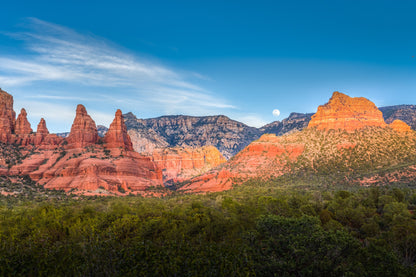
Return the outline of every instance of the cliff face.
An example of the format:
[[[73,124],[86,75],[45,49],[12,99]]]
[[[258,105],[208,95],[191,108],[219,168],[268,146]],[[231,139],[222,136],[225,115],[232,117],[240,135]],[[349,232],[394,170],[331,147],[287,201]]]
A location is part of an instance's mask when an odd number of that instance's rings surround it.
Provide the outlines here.
[[[220,152],[213,146],[206,146],[198,148],[183,148],[179,147],[154,150],[150,157],[162,171],[165,183],[180,182],[192,177],[204,173],[225,162],[226,160]]]
[[[193,148],[211,145],[216,147],[226,158],[229,158],[241,150],[253,140],[257,139],[261,133],[258,129],[230,119],[225,116],[209,116],[205,117],[179,116],[167,116],[149,119],[138,119],[131,113],[124,115],[127,128],[132,139],[134,149],[139,152],[144,153],[150,153],[155,149],[169,147],[189,147]]]
[[[327,104],[318,107],[317,112],[312,117],[308,125],[308,128],[315,127],[320,130],[339,129],[350,132],[367,127],[386,127],[381,111],[376,107],[374,103],[365,98],[361,97],[352,98],[340,92],[334,92],[331,98]]]
[[[305,145],[298,142],[295,138],[297,134],[292,134],[291,136],[279,137],[273,134],[266,134],[250,144],[230,160],[218,167],[207,173],[189,180],[191,181],[179,190],[184,191],[197,192],[220,191],[230,189],[234,183],[234,179],[245,180],[252,178],[274,178],[290,172],[289,164],[295,161],[303,153]]]
[[[6,143],[10,142],[12,133],[14,133],[15,119],[16,115],[13,109],[13,98],[11,95],[4,91],[0,89],[0,141]]]

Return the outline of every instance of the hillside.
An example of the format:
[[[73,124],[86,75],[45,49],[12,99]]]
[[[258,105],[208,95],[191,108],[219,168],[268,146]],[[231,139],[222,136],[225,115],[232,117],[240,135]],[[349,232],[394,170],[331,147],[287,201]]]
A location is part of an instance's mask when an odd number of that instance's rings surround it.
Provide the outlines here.
[[[297,176],[306,180],[312,176],[324,176],[325,182],[329,183],[344,182],[366,185],[377,184],[385,184],[394,182],[411,183],[416,175],[415,169],[416,161],[416,133],[409,128],[396,128],[403,125],[408,127],[405,123],[398,121],[388,125],[384,122],[381,113],[372,102],[364,98],[351,98],[343,94],[335,93],[328,104],[319,107],[306,129],[295,133],[279,136],[268,134],[253,142],[226,163],[210,172],[195,178],[183,186],[181,190],[196,192],[217,191],[231,188],[233,184],[252,178],[270,179],[286,175]],[[359,120],[361,114],[364,118]]]

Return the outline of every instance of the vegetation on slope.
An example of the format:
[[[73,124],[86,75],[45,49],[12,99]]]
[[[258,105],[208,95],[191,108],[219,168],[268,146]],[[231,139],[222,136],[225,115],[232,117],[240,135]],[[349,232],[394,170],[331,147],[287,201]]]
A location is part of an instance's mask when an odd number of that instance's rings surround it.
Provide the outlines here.
[[[332,188],[328,190],[315,189],[313,182],[309,187],[302,184],[278,181],[264,182],[253,180],[230,191],[203,195],[178,195],[167,198],[145,198],[128,196],[124,198],[102,198],[32,201],[25,200],[17,202],[13,196],[1,197],[0,205],[0,275],[7,276],[241,276],[415,276],[416,242],[416,225],[413,212],[416,208],[416,190],[405,188]]]

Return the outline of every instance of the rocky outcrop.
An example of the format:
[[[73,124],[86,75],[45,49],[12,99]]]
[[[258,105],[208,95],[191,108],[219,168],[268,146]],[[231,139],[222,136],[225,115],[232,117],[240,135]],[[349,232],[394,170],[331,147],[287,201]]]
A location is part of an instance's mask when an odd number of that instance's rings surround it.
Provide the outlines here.
[[[124,122],[123,116],[121,110],[118,109],[116,112],[115,117],[104,137],[105,148],[120,148],[129,150],[133,152],[133,146],[129,135],[128,135],[126,126]]]
[[[227,161],[220,152],[213,146],[205,146],[200,148],[184,148],[180,147],[160,149],[155,150],[150,157],[163,172],[164,181],[170,183],[184,181],[184,180],[206,172],[219,165]]]
[[[352,98],[340,92],[334,92],[331,98],[327,104],[319,106],[317,112],[312,117],[308,125],[308,128],[315,127],[320,130],[339,129],[350,132],[367,127],[373,126],[378,127],[386,127],[381,111],[377,108],[373,102],[365,98],[361,97]]]
[[[412,131],[411,127],[404,122],[400,120],[394,120],[393,122],[389,124],[389,128],[390,127],[394,130],[398,132],[404,133],[402,132],[408,132]]]
[[[28,135],[32,133],[33,131],[29,122],[27,119],[27,113],[25,109],[23,108],[22,108],[20,113],[17,118],[15,128],[15,134],[20,135]]]
[[[12,137],[12,135],[14,132],[15,123],[15,119],[16,115],[13,109],[13,96],[4,91],[0,89],[0,141],[6,143],[10,142]]]
[[[37,127],[37,131],[34,138],[34,144],[35,146],[40,148],[41,149],[55,149],[63,142],[63,138],[59,137],[55,134],[50,134],[47,128],[44,118],[41,118],[41,119]]]
[[[66,149],[82,148],[86,146],[92,145],[98,142],[98,134],[95,122],[88,114],[84,106],[79,104],[76,110],[76,115],[74,121],[72,125],[70,134],[67,138],[68,145],[67,145]]]
[[[36,134],[40,135],[44,135],[44,136],[49,134],[49,132],[46,126],[46,122],[43,117],[42,119],[41,117],[41,119],[37,127],[37,131]]]

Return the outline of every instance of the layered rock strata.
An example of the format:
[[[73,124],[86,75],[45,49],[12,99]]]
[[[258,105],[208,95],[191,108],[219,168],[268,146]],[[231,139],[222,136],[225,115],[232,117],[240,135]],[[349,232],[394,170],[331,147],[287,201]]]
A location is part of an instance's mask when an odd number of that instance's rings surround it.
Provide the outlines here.
[[[344,130],[348,132],[352,132],[356,130],[371,126],[376,127],[386,127],[387,125],[384,121],[383,116],[381,112],[374,103],[367,99],[362,97],[357,97],[353,98],[339,92],[334,92],[329,102],[324,105],[319,106],[317,112],[312,117],[308,125],[308,128],[315,127],[320,130],[339,129]]]
[[[163,172],[164,181],[169,183],[174,182],[180,182],[200,174],[204,173],[227,161],[220,152],[213,146],[206,146],[199,148],[183,148],[179,147],[160,149],[155,150],[150,157]]]

